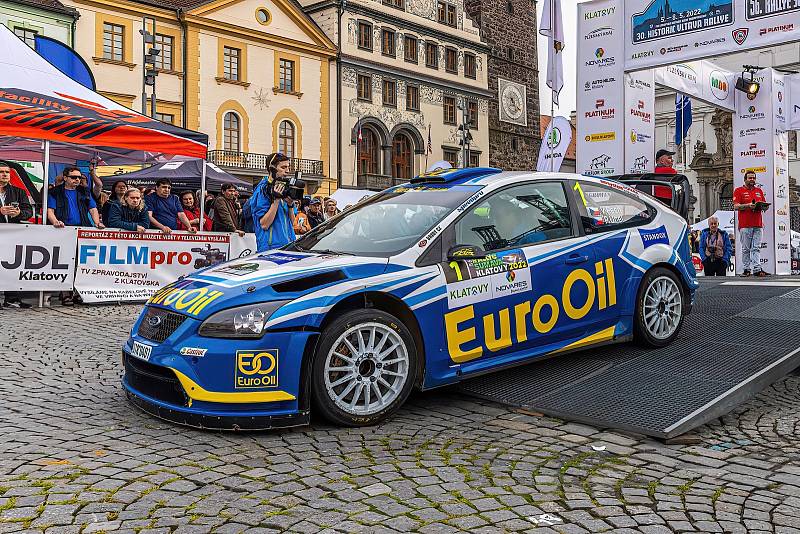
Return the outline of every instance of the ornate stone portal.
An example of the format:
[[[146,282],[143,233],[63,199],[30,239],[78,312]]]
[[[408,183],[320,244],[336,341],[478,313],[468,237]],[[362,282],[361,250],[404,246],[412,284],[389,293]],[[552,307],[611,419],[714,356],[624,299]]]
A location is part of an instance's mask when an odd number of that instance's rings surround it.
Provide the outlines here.
[[[698,141],[694,148],[694,155],[689,167],[697,173],[698,191],[693,192],[697,199],[693,198],[690,210],[690,220],[694,220],[694,214],[699,215],[703,219],[708,217],[717,210],[731,210],[733,206],[732,196],[734,188],[733,183],[733,144],[732,113],[721,110],[716,110],[713,115],[711,123],[715,131],[717,150],[713,155],[706,152],[706,142]],[[791,176],[789,182],[789,197],[791,210],[796,213],[800,197],[800,192],[795,179]],[[792,227],[796,226],[793,221]]]

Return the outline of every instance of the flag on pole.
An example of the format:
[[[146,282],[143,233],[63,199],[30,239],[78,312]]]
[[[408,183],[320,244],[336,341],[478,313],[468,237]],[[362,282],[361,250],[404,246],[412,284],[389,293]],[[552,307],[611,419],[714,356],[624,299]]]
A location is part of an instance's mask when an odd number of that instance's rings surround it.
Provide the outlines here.
[[[363,141],[363,137],[361,125],[361,119],[359,116],[358,123],[358,133],[357,138],[358,142],[359,142]]]
[[[428,132],[427,147],[426,151],[426,155],[432,154],[433,152],[432,145],[431,130],[431,126],[429,123]]]
[[[675,141],[676,145],[681,145],[685,139],[692,122],[692,112],[691,101],[689,97],[681,93],[676,93],[676,99],[675,106],[676,118]]]
[[[552,102],[558,105],[558,96],[564,84],[562,53],[564,46],[564,32],[562,19],[561,0],[545,0],[544,4],[539,33],[544,36],[548,37],[548,54],[547,85],[552,91]]]

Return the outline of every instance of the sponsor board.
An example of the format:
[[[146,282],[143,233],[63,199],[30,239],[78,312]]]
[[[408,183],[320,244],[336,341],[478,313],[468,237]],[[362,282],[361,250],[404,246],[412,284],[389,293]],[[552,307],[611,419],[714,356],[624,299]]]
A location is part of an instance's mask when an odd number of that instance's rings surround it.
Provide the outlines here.
[[[0,248],[0,291],[61,291],[71,290],[73,286],[75,253],[77,237],[77,227],[67,227],[59,229],[48,226],[24,224],[1,224],[0,229],[0,240],[3,244]]]

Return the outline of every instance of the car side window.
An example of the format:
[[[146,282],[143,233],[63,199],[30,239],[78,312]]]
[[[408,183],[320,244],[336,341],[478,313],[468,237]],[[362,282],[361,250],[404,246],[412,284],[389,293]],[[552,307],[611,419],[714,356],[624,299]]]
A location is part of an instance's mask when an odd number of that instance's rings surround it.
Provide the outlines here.
[[[644,202],[624,192],[591,182],[576,181],[572,189],[579,210],[579,214],[586,233],[596,233],[645,224],[651,220],[655,214],[654,209]]]
[[[487,252],[573,236],[573,232],[567,196],[563,184],[559,182],[536,182],[512,187],[498,191],[470,209],[455,225],[455,243],[459,245],[471,245],[480,247]]]

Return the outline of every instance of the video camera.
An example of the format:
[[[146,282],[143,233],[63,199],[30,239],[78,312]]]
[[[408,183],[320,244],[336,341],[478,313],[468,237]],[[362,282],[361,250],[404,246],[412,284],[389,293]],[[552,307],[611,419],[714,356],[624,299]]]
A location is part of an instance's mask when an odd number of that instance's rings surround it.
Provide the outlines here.
[[[295,200],[302,200],[306,183],[302,179],[302,171],[296,171],[294,175],[281,178],[275,178],[270,184],[268,194],[273,197]],[[284,185],[283,191],[279,194],[275,194],[275,186],[280,183]]]
[[[201,269],[227,260],[227,255],[218,248],[214,248],[212,249],[210,244],[205,244],[206,248],[196,247],[191,248],[191,252],[199,254],[204,257],[195,259],[194,266],[195,269]]]

